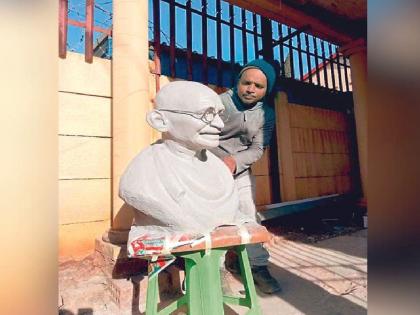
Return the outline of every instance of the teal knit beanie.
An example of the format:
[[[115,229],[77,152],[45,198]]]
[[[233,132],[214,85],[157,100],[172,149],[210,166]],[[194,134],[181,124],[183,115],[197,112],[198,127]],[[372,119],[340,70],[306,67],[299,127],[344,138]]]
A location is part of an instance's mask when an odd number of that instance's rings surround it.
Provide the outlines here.
[[[238,76],[238,81],[244,71],[251,68],[256,68],[262,71],[265,75],[267,79],[267,91],[266,95],[269,95],[272,91],[273,88],[276,81],[276,73],[274,68],[271,64],[266,61],[262,59],[256,59],[246,64],[242,70],[240,72]]]

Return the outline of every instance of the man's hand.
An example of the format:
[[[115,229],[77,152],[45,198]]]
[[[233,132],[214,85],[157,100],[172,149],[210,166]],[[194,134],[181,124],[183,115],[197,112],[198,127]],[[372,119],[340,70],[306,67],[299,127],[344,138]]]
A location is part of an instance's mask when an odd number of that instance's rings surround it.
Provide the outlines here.
[[[235,172],[236,168],[236,162],[233,156],[227,156],[223,158],[223,161],[225,164],[229,169],[232,174]]]

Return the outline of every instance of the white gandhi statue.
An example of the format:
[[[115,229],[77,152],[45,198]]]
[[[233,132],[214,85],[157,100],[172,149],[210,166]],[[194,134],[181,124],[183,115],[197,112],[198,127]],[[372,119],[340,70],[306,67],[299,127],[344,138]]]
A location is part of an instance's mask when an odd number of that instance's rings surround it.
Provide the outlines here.
[[[160,140],[141,151],[130,163],[120,181],[120,197],[128,204],[136,208],[134,222],[129,235],[129,242],[146,234],[158,237],[166,234],[179,232],[205,234],[219,226],[231,224],[239,225],[246,222],[254,221],[254,219],[245,217],[239,210],[239,199],[232,175],[222,161],[207,149],[217,147],[219,143],[219,135],[224,125],[221,117],[224,107],[219,97],[213,90],[199,83],[184,81],[176,81],[166,85],[157,93],[155,101],[156,108],[147,114],[148,123],[163,134],[163,140]]]

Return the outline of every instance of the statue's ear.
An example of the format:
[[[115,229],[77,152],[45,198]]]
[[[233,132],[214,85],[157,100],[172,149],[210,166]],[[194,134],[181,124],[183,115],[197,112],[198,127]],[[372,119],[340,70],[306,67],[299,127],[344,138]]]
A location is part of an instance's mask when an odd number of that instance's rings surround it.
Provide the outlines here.
[[[147,121],[150,126],[157,130],[161,132],[167,132],[168,130],[168,120],[165,116],[163,112],[160,111],[155,109],[147,113],[146,118]]]

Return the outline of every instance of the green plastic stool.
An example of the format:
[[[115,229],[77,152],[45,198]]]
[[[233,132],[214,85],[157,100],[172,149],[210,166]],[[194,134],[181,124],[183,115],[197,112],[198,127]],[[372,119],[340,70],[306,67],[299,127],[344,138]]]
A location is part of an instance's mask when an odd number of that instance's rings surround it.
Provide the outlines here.
[[[152,275],[148,280],[146,307],[146,315],[168,315],[183,305],[187,305],[189,315],[223,315],[224,311],[223,304],[241,305],[250,308],[246,314],[253,315],[261,315],[261,310],[258,302],[246,249],[244,244],[239,246],[220,248],[213,248],[207,255],[205,250],[201,250],[193,252],[188,252],[174,253],[175,256],[183,258],[185,262],[186,282],[186,293],[180,298],[158,312],[158,297],[159,291],[157,274]],[[226,252],[229,248],[233,248],[237,253],[239,258],[242,279],[245,290],[245,297],[224,296],[222,291],[220,277],[220,259]]]

